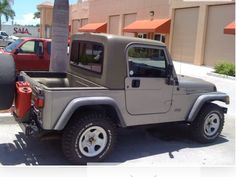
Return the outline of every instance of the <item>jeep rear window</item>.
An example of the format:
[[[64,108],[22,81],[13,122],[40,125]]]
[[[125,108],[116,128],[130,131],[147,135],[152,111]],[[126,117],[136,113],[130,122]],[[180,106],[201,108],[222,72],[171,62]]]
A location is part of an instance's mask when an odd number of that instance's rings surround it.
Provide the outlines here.
[[[72,64],[74,66],[87,70],[97,73],[101,74],[102,73],[102,69],[104,49],[103,45],[98,43],[86,41],[82,41],[74,40],[72,43],[71,55],[70,64]]]

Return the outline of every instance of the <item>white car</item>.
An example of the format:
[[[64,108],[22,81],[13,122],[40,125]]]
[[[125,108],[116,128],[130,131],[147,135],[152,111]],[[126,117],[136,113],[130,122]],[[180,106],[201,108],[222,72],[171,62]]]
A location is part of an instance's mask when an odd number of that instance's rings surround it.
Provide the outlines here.
[[[16,40],[20,38],[17,37],[12,35],[10,36],[4,31],[0,31],[0,47],[4,47],[10,44]]]
[[[15,40],[19,39],[19,37],[12,35],[9,36],[5,31],[0,31],[0,36],[3,36],[1,37]]]

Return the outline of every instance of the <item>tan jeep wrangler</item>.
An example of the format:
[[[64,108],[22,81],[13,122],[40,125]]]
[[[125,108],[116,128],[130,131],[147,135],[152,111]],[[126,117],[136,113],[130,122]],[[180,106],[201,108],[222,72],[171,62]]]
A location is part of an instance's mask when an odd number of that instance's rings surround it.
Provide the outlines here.
[[[18,78],[18,87],[21,82],[25,88],[26,92],[22,92],[18,89],[15,95],[17,103],[14,113],[15,118],[27,135],[36,135],[45,134],[45,132],[62,132],[62,146],[64,153],[68,160],[75,164],[85,164],[89,162],[96,162],[104,160],[113,148],[116,137],[116,131],[117,127],[127,128],[133,126],[146,125],[173,122],[184,122],[192,126],[193,134],[196,139],[203,143],[209,143],[215,141],[221,133],[224,123],[224,114],[228,110],[211,102],[215,101],[219,101],[229,104],[229,97],[224,93],[217,92],[215,85],[200,79],[183,76],[177,76],[171,58],[165,45],[157,41],[126,37],[117,36],[105,34],[82,33],[74,35],[72,39],[69,65],[66,73],[38,72],[22,72]],[[0,89],[7,91],[14,91],[15,83],[2,77],[0,81],[5,80],[5,84],[0,85]],[[14,94],[8,96],[1,91],[0,98],[8,101],[8,105],[1,103],[0,109],[5,109],[10,106],[13,100]],[[8,67],[1,67],[2,72],[12,73],[14,70],[10,57],[7,63]],[[24,105],[28,105],[28,111]],[[23,106],[20,101],[25,102]]]

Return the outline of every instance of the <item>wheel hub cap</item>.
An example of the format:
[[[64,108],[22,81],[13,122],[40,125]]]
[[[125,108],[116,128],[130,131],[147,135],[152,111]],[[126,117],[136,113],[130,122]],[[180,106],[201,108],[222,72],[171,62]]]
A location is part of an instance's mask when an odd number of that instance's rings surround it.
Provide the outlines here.
[[[82,154],[87,157],[94,157],[101,153],[105,148],[107,143],[107,139],[108,139],[106,131],[101,127],[97,126],[92,126],[94,127],[90,127],[84,131],[80,137],[78,142],[79,144],[79,149]]]
[[[213,136],[218,130],[220,126],[220,118],[218,114],[214,113],[211,114],[206,118],[204,126],[204,131],[207,136]]]

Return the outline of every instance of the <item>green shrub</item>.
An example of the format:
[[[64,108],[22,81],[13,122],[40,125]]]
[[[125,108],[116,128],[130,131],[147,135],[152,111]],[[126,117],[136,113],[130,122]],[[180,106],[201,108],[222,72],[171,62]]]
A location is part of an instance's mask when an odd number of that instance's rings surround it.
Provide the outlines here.
[[[218,63],[220,64],[216,64],[214,68],[216,73],[230,76],[234,76],[235,78],[235,64],[225,63]]]

